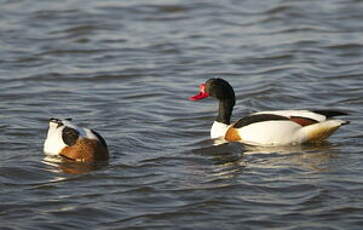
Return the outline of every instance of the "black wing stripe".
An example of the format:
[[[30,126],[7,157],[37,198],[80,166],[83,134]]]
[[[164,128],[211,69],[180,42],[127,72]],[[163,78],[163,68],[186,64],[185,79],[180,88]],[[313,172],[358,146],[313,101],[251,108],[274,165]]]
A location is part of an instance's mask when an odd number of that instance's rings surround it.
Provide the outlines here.
[[[276,121],[289,120],[289,118],[283,116],[272,114],[257,114],[255,115],[251,115],[243,118],[236,122],[233,126],[235,128],[240,128],[251,124],[254,123],[268,121]]]
[[[313,110],[312,112],[326,116],[328,118],[336,116],[348,115],[348,113],[340,111],[334,110]]]
[[[70,146],[74,145],[79,137],[79,132],[73,128],[65,127],[62,131],[62,137],[63,141],[66,145]]]
[[[99,133],[92,129],[91,128],[91,132],[95,135],[97,136],[97,137],[105,148],[108,149],[107,146],[107,144],[105,140]]]

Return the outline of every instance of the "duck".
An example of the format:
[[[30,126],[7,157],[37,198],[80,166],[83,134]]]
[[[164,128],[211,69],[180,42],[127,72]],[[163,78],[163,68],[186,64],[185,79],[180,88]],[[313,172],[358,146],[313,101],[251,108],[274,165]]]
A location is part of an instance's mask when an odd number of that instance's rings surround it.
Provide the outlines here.
[[[219,102],[218,114],[214,122],[210,131],[210,135],[211,139],[222,139],[226,142],[239,142],[247,145],[258,146],[281,146],[296,145],[306,143],[322,142],[335,132],[338,128],[349,123],[348,121],[333,119],[334,116],[349,115],[345,112],[334,110],[312,110],[300,109],[265,111],[258,112],[250,114],[240,119],[233,123],[230,121],[233,109],[236,101],[235,97],[235,93],[231,85],[225,80],[221,78],[212,78],[201,84],[199,93],[189,98],[190,100],[195,101],[210,97],[216,98]]]
[[[50,156],[59,157],[63,160],[75,162],[83,162],[90,163],[98,161],[107,161],[109,158],[109,151],[105,140],[99,133],[94,130],[77,126],[73,123],[71,118],[64,119],[50,118],[49,121],[49,126],[43,149],[45,155]]]

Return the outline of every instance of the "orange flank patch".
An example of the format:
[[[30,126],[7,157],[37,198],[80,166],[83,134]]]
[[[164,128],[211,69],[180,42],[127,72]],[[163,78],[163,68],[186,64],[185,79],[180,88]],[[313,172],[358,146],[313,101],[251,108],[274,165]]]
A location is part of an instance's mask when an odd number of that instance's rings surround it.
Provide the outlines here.
[[[225,138],[224,139],[231,142],[236,142],[241,140],[241,138],[238,133],[238,130],[236,128],[232,127],[230,127],[227,131],[225,135]]]
[[[288,118],[292,121],[302,126],[306,126],[311,125],[316,123],[318,122],[312,119],[301,117],[297,117],[291,116],[293,117]]]
[[[60,155],[67,159],[76,161],[81,162],[88,162],[103,161],[108,160],[109,155],[108,151],[101,143],[96,140],[82,138],[77,140],[77,141],[74,145],[65,147],[61,152]]]

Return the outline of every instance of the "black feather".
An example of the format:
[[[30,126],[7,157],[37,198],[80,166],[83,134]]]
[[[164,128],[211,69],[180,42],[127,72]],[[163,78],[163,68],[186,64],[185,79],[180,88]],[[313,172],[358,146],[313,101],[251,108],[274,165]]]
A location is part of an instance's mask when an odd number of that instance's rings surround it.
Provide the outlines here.
[[[233,127],[236,128],[240,128],[251,124],[254,123],[267,121],[271,121],[276,120],[274,121],[281,120],[289,120],[288,118],[283,116],[272,114],[258,114],[254,115],[250,115],[241,119],[234,124]]]
[[[316,113],[326,116],[328,118],[336,116],[339,116],[348,115],[348,113],[340,111],[334,110],[313,110],[314,113]]]
[[[97,137],[107,150],[107,144],[105,140],[99,133],[92,129],[91,128],[91,132],[97,136]]]
[[[70,146],[74,145],[79,137],[79,132],[73,128],[65,127],[62,131],[62,137],[63,141],[66,145]]]
[[[218,78],[210,78],[206,83],[206,91],[209,95],[218,99],[220,103],[219,108],[218,117],[217,115],[216,121],[221,122],[228,125],[230,124],[230,119],[234,105],[235,105],[235,94],[233,89],[231,85],[226,81],[222,79]]]

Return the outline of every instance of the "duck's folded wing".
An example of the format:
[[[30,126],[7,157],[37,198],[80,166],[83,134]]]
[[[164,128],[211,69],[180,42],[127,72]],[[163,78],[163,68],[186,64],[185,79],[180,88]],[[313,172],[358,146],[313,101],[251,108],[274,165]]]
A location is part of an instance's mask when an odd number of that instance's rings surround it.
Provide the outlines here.
[[[314,121],[319,122],[327,120],[327,119],[336,116],[347,115],[349,115],[345,112],[334,110],[278,110],[274,111],[264,111],[255,113],[252,115],[265,114],[272,114],[282,116],[290,119],[293,118],[298,118],[314,120]]]

